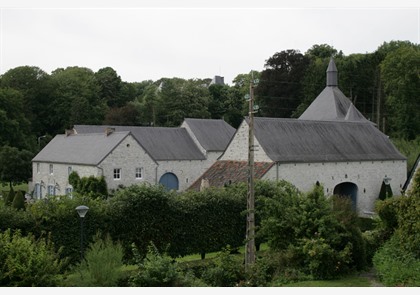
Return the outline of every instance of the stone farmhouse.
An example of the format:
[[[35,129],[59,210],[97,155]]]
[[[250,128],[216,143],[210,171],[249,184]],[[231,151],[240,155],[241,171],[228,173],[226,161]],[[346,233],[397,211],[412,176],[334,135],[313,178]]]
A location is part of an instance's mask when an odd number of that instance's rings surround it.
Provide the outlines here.
[[[180,128],[124,126],[75,125],[73,129],[54,137],[32,160],[33,172],[32,184],[35,198],[42,198],[48,195],[60,195],[71,194],[73,189],[68,181],[68,177],[72,171],[76,171],[80,177],[98,176],[104,176],[110,190],[146,182],[152,184],[162,184],[169,190],[183,191],[210,167],[224,151],[234,133],[235,129],[222,120],[200,119],[185,119]]]
[[[387,136],[380,131],[375,125],[364,117],[338,87],[338,72],[332,58],[327,70],[327,85],[314,101],[298,119],[254,117],[254,179],[279,180],[283,179],[290,182],[303,192],[310,191],[316,183],[323,185],[325,194],[329,196],[336,194],[350,197],[355,210],[362,216],[370,216],[374,210],[374,203],[378,199],[382,186],[387,186],[395,195],[399,195],[407,177],[407,167],[406,158],[396,149]],[[190,189],[199,190],[208,186],[222,186],[240,182],[248,182],[248,154],[249,118],[245,118],[222,155],[206,172],[191,185]]]

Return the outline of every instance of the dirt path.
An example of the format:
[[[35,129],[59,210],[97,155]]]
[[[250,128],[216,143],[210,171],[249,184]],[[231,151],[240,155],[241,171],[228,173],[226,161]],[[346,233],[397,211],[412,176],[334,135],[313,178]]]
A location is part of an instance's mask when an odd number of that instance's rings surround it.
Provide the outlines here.
[[[365,273],[363,273],[359,276],[362,277],[366,278],[370,281],[371,287],[386,287],[378,280],[374,270],[373,269]]]

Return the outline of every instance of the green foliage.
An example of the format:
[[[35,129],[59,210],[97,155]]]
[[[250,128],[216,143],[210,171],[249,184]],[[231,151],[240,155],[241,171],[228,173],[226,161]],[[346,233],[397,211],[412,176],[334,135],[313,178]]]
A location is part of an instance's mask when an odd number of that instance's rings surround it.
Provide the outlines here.
[[[12,203],[12,207],[18,210],[24,210],[25,208],[25,198],[22,192],[23,191],[17,191],[15,195]]]
[[[95,199],[100,198],[106,199],[108,195],[107,183],[106,182],[104,176],[96,177],[92,176],[80,178],[77,172],[73,170],[69,176],[69,184],[73,186],[74,192],[75,192],[81,195]]]
[[[107,206],[104,201],[87,198],[74,194],[73,199],[66,196],[51,196],[45,199],[39,200],[32,204],[28,204],[26,211],[32,221],[32,231],[36,236],[40,236],[46,233],[50,233],[55,246],[58,248],[62,247],[62,251],[60,252],[61,258],[68,257],[70,264],[74,264],[80,261],[80,219],[75,209],[78,205],[85,205],[90,208],[84,219],[84,240],[88,245],[97,231],[105,232],[109,232],[109,220],[106,211]]]
[[[352,212],[350,203],[335,199],[327,199],[324,194],[322,186],[314,186],[313,190],[305,195],[301,194],[291,184],[283,183],[288,192],[278,189],[278,193],[269,198],[262,198],[261,211],[261,233],[267,240],[271,248],[278,251],[289,251],[294,264],[299,268],[303,268],[309,274],[317,278],[329,278],[336,277],[353,269],[362,269],[367,265],[364,241],[360,231],[357,226],[357,216]]]
[[[378,211],[382,223],[391,237],[375,254],[373,258],[373,263],[381,279],[386,285],[395,286],[418,286],[420,283],[420,278],[418,270],[420,266],[420,237],[418,233],[420,232],[420,217],[418,213],[420,210],[420,200],[418,192],[414,191],[406,196],[396,197],[383,201],[379,202]]]
[[[26,237],[22,235],[20,231],[12,233],[10,229],[0,234],[0,261],[2,261],[0,268],[0,285],[14,287],[52,287],[57,286],[60,279],[59,275],[65,262],[64,260],[60,260],[57,252],[55,252],[53,244],[49,238],[36,240],[34,236],[30,234]]]
[[[262,116],[269,117],[273,117],[290,118],[292,114],[301,102],[303,86],[301,78],[305,73],[309,64],[309,58],[301,53],[297,50],[286,50],[276,53],[265,62],[265,68],[261,73],[261,79],[255,91],[260,110]]]
[[[5,204],[9,206],[11,206],[13,202],[15,196],[15,192],[13,188],[14,187],[11,187],[9,192],[8,192],[7,196],[5,200]]]
[[[176,228],[182,220],[177,219],[174,210],[169,203],[170,197],[174,197],[172,193],[168,192],[161,186],[145,185],[134,185],[121,190],[117,191],[114,197],[109,200],[108,212],[108,216],[112,221],[110,232],[114,240],[120,240],[124,248],[126,260],[131,258],[132,243],[134,243],[139,252],[145,255],[150,241],[160,250],[165,249],[166,245],[181,238],[175,236]]]
[[[418,93],[420,86],[420,81],[418,71],[420,64],[420,46],[411,44],[402,46],[388,53],[381,64],[381,75],[383,80],[386,96],[387,117],[389,121],[390,131],[391,134],[410,140],[414,139],[420,132],[420,115],[418,111],[419,106]]]
[[[412,140],[408,140],[401,138],[391,138],[392,143],[393,143],[400,152],[406,157],[407,157],[407,173],[411,172],[414,167],[416,161],[418,156],[420,155],[420,136],[417,136],[416,138]]]
[[[387,286],[396,287],[394,286],[416,287],[420,286],[420,259],[415,257],[413,253],[408,252],[402,248],[403,244],[399,241],[397,236],[394,236],[377,251],[373,258],[373,263],[378,276],[383,284]]]
[[[129,279],[132,287],[180,287],[201,286],[205,285],[197,279],[190,273],[184,274],[178,264],[170,256],[165,253],[161,254],[157,248],[153,243],[149,243],[147,254],[143,259],[143,256],[139,254],[135,246],[133,244],[133,251],[135,254],[136,263],[138,264],[139,268],[138,272]]]
[[[27,150],[19,150],[18,148],[9,146],[0,147],[0,183],[9,183],[10,187],[13,185],[28,181],[31,177],[32,171],[31,161],[33,156],[33,153]]]
[[[174,199],[173,207],[178,209],[180,220],[185,221],[179,224],[179,230],[176,230],[178,239],[185,243],[171,243],[171,250],[180,255],[184,255],[190,253],[205,253],[219,251],[228,244],[234,247],[243,246],[245,230],[245,218],[242,212],[246,211],[246,192],[234,186],[226,188],[210,188],[200,192],[186,192]]]
[[[218,287],[232,287],[236,285],[239,281],[244,280],[244,268],[242,259],[238,260],[235,256],[231,254],[232,249],[228,246],[223,249],[215,259],[212,266],[208,266],[206,270],[202,275],[202,280],[206,283],[211,286]]]
[[[77,266],[73,270],[73,276],[65,284],[69,286],[92,287],[116,287],[122,274],[121,269],[123,265],[122,261],[123,257],[123,251],[122,247],[118,242],[114,243],[109,235],[104,238],[103,239],[98,231],[85,254],[84,260]]]

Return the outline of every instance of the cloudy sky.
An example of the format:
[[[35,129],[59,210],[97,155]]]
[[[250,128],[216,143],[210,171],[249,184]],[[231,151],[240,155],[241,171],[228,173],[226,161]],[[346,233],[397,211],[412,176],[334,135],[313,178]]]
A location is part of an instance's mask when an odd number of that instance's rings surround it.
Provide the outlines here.
[[[25,65],[36,66],[49,73],[56,69],[71,66],[87,67],[95,71],[108,66],[117,71],[124,82],[139,82],[145,80],[157,80],[163,77],[198,78],[211,78],[215,75],[223,76],[229,85],[238,74],[248,73],[252,70],[263,71],[265,61],[274,54],[283,50],[296,49],[303,53],[315,44],[328,44],[346,54],[374,52],[384,41],[405,40],[420,44],[420,5],[418,1],[405,0],[372,2],[368,1],[267,1],[263,0],[249,1],[207,1],[177,0],[133,1],[128,0],[80,1],[39,1],[0,0],[0,75],[12,68]]]

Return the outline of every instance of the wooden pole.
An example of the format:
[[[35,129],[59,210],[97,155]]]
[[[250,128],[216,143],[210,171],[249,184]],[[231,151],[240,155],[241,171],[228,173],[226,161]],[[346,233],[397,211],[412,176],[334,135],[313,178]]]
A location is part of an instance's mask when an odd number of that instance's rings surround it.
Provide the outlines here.
[[[248,155],[248,167],[249,171],[248,182],[247,206],[246,241],[246,248],[245,267],[248,271],[250,267],[255,263],[255,209],[254,184],[254,92],[254,85],[252,79],[250,85],[249,112],[249,132]]]

